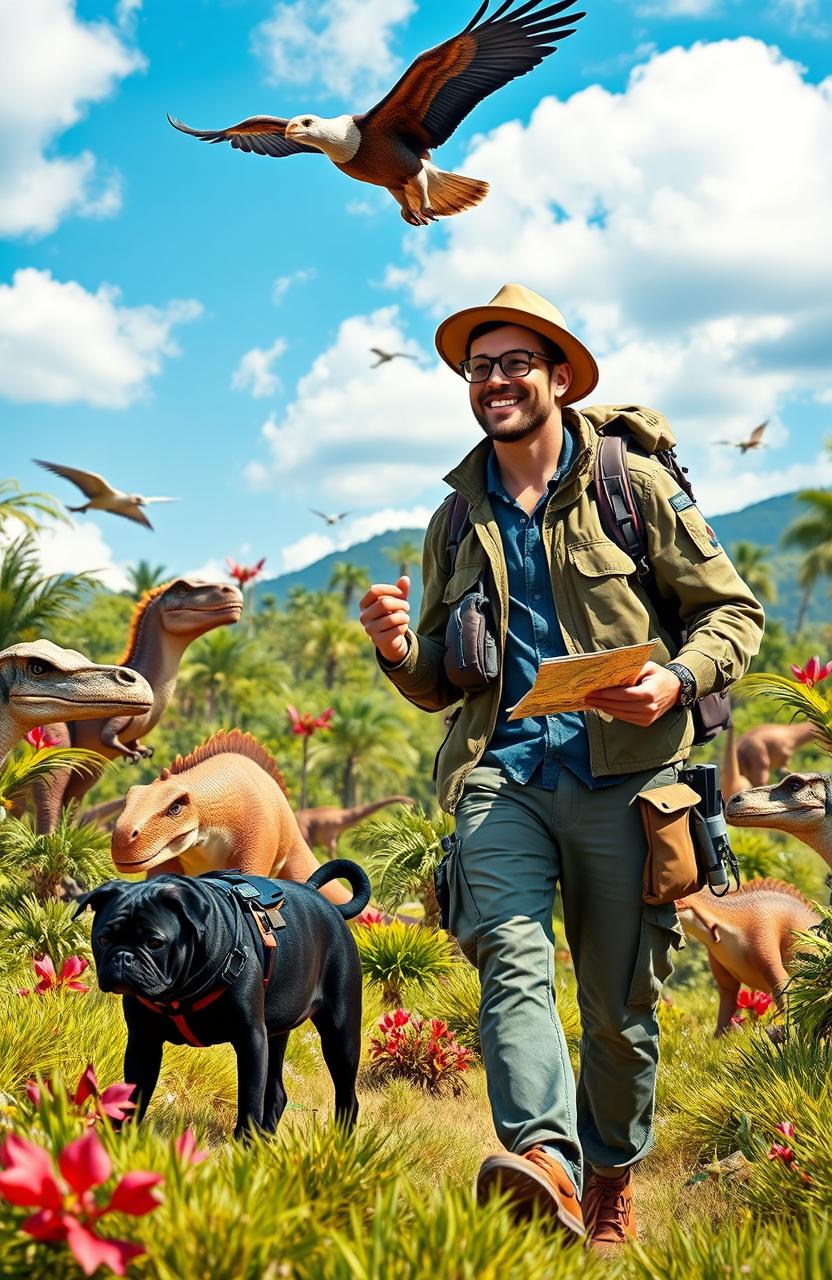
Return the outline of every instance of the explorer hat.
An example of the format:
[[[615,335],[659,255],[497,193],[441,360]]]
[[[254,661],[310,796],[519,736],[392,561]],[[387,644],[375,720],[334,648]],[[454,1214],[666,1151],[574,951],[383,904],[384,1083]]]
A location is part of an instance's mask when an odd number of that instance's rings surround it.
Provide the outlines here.
[[[505,284],[488,304],[465,309],[447,318],[438,328],[435,340],[440,357],[461,377],[460,365],[466,359],[468,338],[473,329],[485,322],[500,322],[524,326],[544,335],[560,347],[572,369],[573,380],[562,403],[568,404],[586,397],[596,386],[599,374],[595,360],[589,351],[569,330],[561,313],[549,302],[533,291],[519,284]]]

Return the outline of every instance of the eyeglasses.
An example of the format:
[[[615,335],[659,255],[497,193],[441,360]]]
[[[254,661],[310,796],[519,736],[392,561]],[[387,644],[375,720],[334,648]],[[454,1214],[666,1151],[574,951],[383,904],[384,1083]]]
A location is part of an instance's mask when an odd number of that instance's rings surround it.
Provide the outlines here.
[[[536,352],[520,349],[504,352],[501,356],[495,357],[480,355],[461,362],[459,368],[468,383],[481,383],[489,380],[495,365],[499,365],[502,372],[508,379],[527,376],[531,371],[533,359],[542,360],[552,363],[560,362]]]

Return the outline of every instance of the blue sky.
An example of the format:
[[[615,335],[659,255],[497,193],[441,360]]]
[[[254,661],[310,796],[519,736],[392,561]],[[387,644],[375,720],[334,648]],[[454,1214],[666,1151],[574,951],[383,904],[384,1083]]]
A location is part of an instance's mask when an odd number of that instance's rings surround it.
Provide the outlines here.
[[[166,111],[198,127],[224,127],[249,114],[361,111],[372,105],[419,52],[464,28],[477,5],[406,0],[110,0],[0,0],[0,419],[6,474],[75,502],[75,490],[31,465],[32,456],[102,472],[119,487],[182,499],[153,513],[156,533],[98,514],[43,540],[44,563],[51,568],[107,568],[106,581],[119,583],[124,564],[146,557],[175,571],[219,571],[227,554],[246,561],[265,555],[270,576],[316,558],[335,544],[308,507],[352,512],[338,534],[344,545],[383,529],[422,522],[445,493],[440,477],[478,438],[462,383],[436,361],[432,340],[437,321],[457,307],[486,301],[506,279],[518,279],[555,300],[598,355],[603,377],[595,401],[648,403],[669,414],[705,509],[716,515],[778,492],[832,479],[822,442],[832,434],[832,171],[832,17],[822,0],[588,0],[588,15],[554,57],[483,102],[433,158],[443,167],[490,180],[493,190],[480,208],[422,230],[406,227],[387,192],[349,181],[322,156],[277,161],[206,146],[169,129]],[[767,416],[769,449],[746,457],[713,441],[738,438]],[[378,342],[419,356],[373,372],[368,347]]]

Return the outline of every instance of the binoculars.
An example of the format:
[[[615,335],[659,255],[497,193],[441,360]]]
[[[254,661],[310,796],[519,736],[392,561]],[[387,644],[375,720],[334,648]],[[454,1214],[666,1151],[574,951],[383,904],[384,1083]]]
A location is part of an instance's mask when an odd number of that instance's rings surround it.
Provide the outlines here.
[[[731,848],[724,816],[719,780],[719,767],[715,764],[696,764],[680,771],[678,779],[692,788],[700,798],[691,811],[693,837],[698,861],[704,873],[711,892],[716,896],[724,896],[730,889],[730,876],[734,877],[736,888],[739,888],[739,869],[736,857]]]

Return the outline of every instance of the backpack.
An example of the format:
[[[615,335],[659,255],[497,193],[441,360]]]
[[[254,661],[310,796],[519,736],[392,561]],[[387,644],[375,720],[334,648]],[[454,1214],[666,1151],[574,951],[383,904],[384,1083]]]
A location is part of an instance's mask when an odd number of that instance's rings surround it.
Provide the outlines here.
[[[637,440],[627,421],[627,411],[620,415],[608,410],[592,410],[588,415],[600,437],[595,463],[594,482],[599,514],[605,534],[634,560],[639,582],[678,652],[686,641],[687,631],[672,602],[661,596],[648,555],[645,526],[632,488],[627,461],[628,449],[633,447],[661,463],[692,502],[695,498],[685,470],[678,463],[670,434],[663,430],[658,418],[650,413],[648,421],[658,428],[655,439],[656,448],[649,449]],[[692,705],[695,746],[708,742],[730,726],[730,704],[728,692],[707,693]],[[468,501],[456,492],[451,509],[446,550],[449,575],[453,573],[459,547],[470,523]]]

